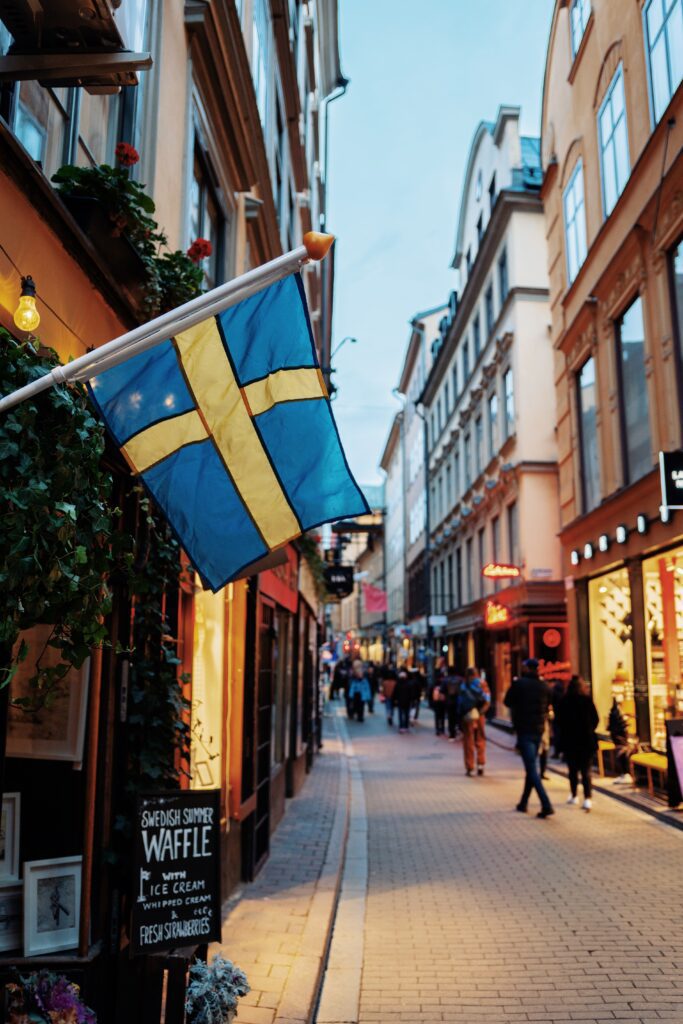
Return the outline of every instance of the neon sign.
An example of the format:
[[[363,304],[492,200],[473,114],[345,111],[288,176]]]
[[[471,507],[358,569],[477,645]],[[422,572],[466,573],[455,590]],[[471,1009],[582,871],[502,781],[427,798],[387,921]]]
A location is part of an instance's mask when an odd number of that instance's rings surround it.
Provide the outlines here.
[[[489,579],[505,579],[518,578],[522,575],[519,567],[513,565],[500,563],[489,563],[482,568],[482,576]]]
[[[488,600],[485,606],[485,625],[488,627],[499,627],[507,625],[510,621],[511,617],[510,609],[496,601]]]

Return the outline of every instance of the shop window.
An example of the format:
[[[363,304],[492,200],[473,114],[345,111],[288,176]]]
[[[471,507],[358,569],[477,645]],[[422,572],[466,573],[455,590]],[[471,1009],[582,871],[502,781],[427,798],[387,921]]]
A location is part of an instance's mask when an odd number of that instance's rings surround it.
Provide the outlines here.
[[[572,50],[572,57],[575,57],[578,51],[590,17],[591,11],[591,5],[590,0],[571,0],[570,9],[571,42]]]
[[[495,391],[488,397],[488,430],[489,452],[489,459],[493,458],[497,450],[498,438],[497,439],[498,417],[498,397]]]
[[[630,173],[627,124],[625,104],[623,70],[620,64],[613,78],[598,114],[598,129],[600,148],[603,205],[605,216],[609,216],[624,188]]]
[[[661,750],[666,749],[666,719],[683,717],[683,548],[678,548],[643,561],[643,573],[649,690],[651,737],[652,746]]]
[[[200,237],[210,240],[212,247],[211,255],[203,262],[207,290],[212,288],[223,281],[223,262],[225,223],[218,201],[208,163],[197,146],[195,152],[193,175],[190,191],[190,216],[189,221],[190,241]]]
[[[589,581],[589,616],[592,695],[600,718],[599,729],[606,732],[609,713],[615,698],[627,721],[630,734],[635,735],[636,730],[635,715],[631,596],[628,572],[624,567]]]
[[[585,363],[577,375],[577,388],[579,423],[580,457],[582,489],[582,504],[584,513],[592,510],[599,504],[601,495],[600,482],[600,470],[596,413],[597,407],[596,374],[595,360],[592,356]]]
[[[583,172],[582,161],[579,160],[575,169],[564,192],[563,200],[565,223],[565,229],[567,272],[569,285],[573,282],[586,257],[587,251]]]
[[[216,723],[221,722],[223,714],[225,605],[223,591],[216,594],[198,589],[195,595],[192,680],[191,729],[191,789],[220,788],[222,778],[220,730],[216,730]]]
[[[645,370],[644,328],[642,301],[639,296],[627,310],[617,325],[617,335],[621,392],[622,441],[626,482],[633,483],[651,470],[653,466],[649,418],[649,408]]]
[[[683,77],[683,0],[648,0],[644,8],[645,38],[649,72],[651,102],[655,123],[659,121]]]

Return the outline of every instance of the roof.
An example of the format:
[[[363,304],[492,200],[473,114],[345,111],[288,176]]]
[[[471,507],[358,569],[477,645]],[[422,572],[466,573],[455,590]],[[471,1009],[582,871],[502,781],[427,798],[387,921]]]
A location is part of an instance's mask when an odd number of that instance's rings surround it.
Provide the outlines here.
[[[448,307],[448,302],[445,302],[433,307],[422,311],[416,312],[409,322],[412,325],[419,323],[425,318],[434,314]]]
[[[404,412],[400,411],[395,414],[380,460],[380,466],[387,474],[397,445],[400,440],[401,424]]]

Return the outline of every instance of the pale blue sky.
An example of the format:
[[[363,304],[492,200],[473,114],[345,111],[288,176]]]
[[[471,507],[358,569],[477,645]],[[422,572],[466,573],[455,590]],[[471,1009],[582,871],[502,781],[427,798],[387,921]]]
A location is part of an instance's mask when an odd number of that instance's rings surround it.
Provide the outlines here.
[[[423,0],[419,4],[405,0],[340,0],[342,68],[351,81],[347,94],[330,108],[330,198],[327,225],[338,236],[333,346],[346,335],[358,337],[357,345],[346,344],[334,360],[339,393],[333,407],[353,472],[363,484],[381,480],[378,464],[393,416],[400,406],[390,391],[397,383],[408,338],[408,321],[415,312],[445,302],[456,278],[450,269],[463,174],[472,137],[480,120],[494,120],[499,104],[520,104],[524,134],[539,134],[541,91],[553,0]]]

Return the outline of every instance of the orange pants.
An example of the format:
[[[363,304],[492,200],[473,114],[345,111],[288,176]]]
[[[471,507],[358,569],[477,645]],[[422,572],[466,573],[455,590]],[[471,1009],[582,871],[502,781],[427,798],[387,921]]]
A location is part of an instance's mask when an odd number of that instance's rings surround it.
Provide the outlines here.
[[[486,760],[485,718],[481,716],[475,721],[462,720],[461,725],[463,732],[463,745],[464,759],[466,770],[473,771],[475,767],[475,749],[477,766],[484,767]]]

